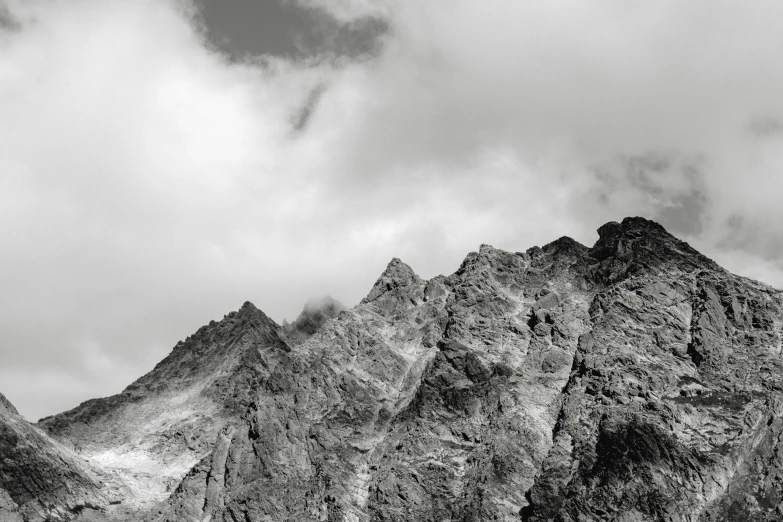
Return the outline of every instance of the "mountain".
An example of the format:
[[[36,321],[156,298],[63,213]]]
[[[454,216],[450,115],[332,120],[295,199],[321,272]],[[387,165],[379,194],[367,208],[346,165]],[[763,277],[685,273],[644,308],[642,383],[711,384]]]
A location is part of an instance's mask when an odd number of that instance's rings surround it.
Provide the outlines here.
[[[117,396],[92,401],[31,426],[6,407],[0,413],[39,445],[20,453],[19,445],[0,445],[0,502],[27,520],[42,520],[41,513],[14,508],[31,502],[50,507],[59,519],[175,521],[560,521],[773,521],[783,516],[783,388],[781,366],[782,293],[760,283],[731,274],[653,222],[637,217],[601,226],[597,243],[589,248],[567,237],[523,252],[506,252],[487,245],[468,255],[455,274],[424,280],[399,259],[393,259],[363,301],[349,310],[326,301],[309,306],[291,325],[279,326],[249,303],[183,341],[156,368]],[[9,463],[51,454],[56,448],[68,473],[57,475],[83,498],[96,492],[88,510],[69,500],[46,501],[58,485],[43,484],[28,492],[8,488]]]
[[[148,508],[166,499],[188,471],[209,453],[223,426],[246,413],[253,403],[255,390],[267,381],[274,367],[286,357],[291,348],[282,340],[280,327],[248,301],[239,311],[228,314],[219,322],[213,321],[174,347],[173,351],[149,373],[130,385],[120,394],[104,399],[91,400],[70,411],[40,420],[38,426],[123,481],[133,493],[122,502],[138,509]]]
[[[24,420],[6,398],[0,393],[0,517],[0,521],[15,522],[25,520],[62,520],[84,511],[97,510],[104,505],[119,501],[127,492],[122,486],[105,473],[91,465],[86,459],[60,444]]]

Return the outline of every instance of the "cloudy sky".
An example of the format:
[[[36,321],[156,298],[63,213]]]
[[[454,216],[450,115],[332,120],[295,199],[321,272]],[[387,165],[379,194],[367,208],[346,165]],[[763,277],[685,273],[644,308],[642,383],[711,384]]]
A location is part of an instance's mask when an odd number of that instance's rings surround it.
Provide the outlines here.
[[[330,294],[351,306],[364,296],[391,257],[399,256],[424,277],[453,272],[467,253],[483,243],[518,252],[566,234],[590,246],[599,225],[631,214],[653,218],[733,271],[783,287],[783,66],[783,3],[779,1],[673,0],[485,0],[0,0],[0,389],[31,420],[75,406],[88,398],[115,393],[145,372],[195,329],[250,300],[278,321],[294,318],[309,297]]]

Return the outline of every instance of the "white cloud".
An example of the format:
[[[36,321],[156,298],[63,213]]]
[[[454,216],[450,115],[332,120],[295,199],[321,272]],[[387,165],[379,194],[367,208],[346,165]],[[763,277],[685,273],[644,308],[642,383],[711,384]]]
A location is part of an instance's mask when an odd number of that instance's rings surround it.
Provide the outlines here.
[[[637,213],[657,218],[738,271],[780,282],[783,236],[779,233],[782,154],[776,123],[783,119],[783,70],[778,66],[783,40],[783,4],[769,0],[748,4],[724,1],[592,2],[559,0],[555,2],[438,0],[415,2],[356,0],[305,3],[347,24],[368,16],[385,18],[389,25],[379,57],[369,61],[260,59],[258,63],[233,63],[208,48],[192,20],[193,6],[180,0],[93,0],[0,2],[17,22],[0,25],[0,233],[5,240],[0,256],[0,355],[3,361],[0,387],[30,418],[55,412],[88,397],[116,392],[191,331],[250,299],[277,319],[294,318],[310,296],[330,294],[349,305],[360,299],[392,256],[400,256],[425,277],[453,271],[467,252],[484,242],[518,251],[568,234],[588,244],[601,223]],[[73,383],[71,395],[50,393],[54,375]],[[305,129],[293,125],[305,106],[316,101]],[[84,359],[78,347],[86,339],[94,346]]]

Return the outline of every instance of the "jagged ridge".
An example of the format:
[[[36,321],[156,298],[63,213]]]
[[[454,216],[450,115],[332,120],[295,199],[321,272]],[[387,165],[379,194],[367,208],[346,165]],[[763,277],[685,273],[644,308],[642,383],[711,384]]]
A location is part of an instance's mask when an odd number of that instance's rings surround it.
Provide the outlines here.
[[[733,276],[650,220],[631,218],[601,226],[597,243],[589,249],[567,237],[517,254],[484,246],[468,256],[454,275],[424,280],[400,260],[394,258],[361,304],[323,322],[310,336],[287,344],[287,332],[251,306],[201,330],[120,396],[42,422],[42,426],[68,441],[111,449],[118,445],[100,431],[147,411],[137,404],[156,404],[167,409],[165,430],[146,431],[147,441],[191,427],[201,435],[169,498],[146,516],[160,520],[575,520],[771,520],[783,497],[778,446],[780,436],[780,293],[764,285]],[[145,450],[164,460],[182,449],[182,444],[146,444]],[[129,440],[121,445],[133,449],[140,441]],[[207,412],[193,421],[193,411]]]

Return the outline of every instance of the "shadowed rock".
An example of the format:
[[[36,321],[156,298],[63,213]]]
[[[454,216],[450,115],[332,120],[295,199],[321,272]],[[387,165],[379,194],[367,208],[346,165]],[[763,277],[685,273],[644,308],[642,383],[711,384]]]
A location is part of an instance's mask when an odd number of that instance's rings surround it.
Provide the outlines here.
[[[74,517],[86,509],[99,511],[129,492],[111,488],[105,480],[111,480],[71,450],[61,445],[23,419],[5,397],[0,394],[0,521],[22,521],[67,520]]]
[[[425,280],[397,258],[391,261],[360,305],[346,310],[331,299],[307,306],[293,324],[280,327],[249,303],[180,343],[155,369],[115,397],[90,401],[70,412],[44,420],[39,424],[131,492],[122,500],[127,511],[104,507],[108,520],[205,521],[520,521],[773,521],[783,512],[783,389],[781,359],[783,304],[778,290],[729,273],[657,224],[640,217],[602,225],[597,243],[589,248],[567,237],[516,254],[485,245],[468,255],[454,274]],[[19,492],[2,501],[19,504]]]

